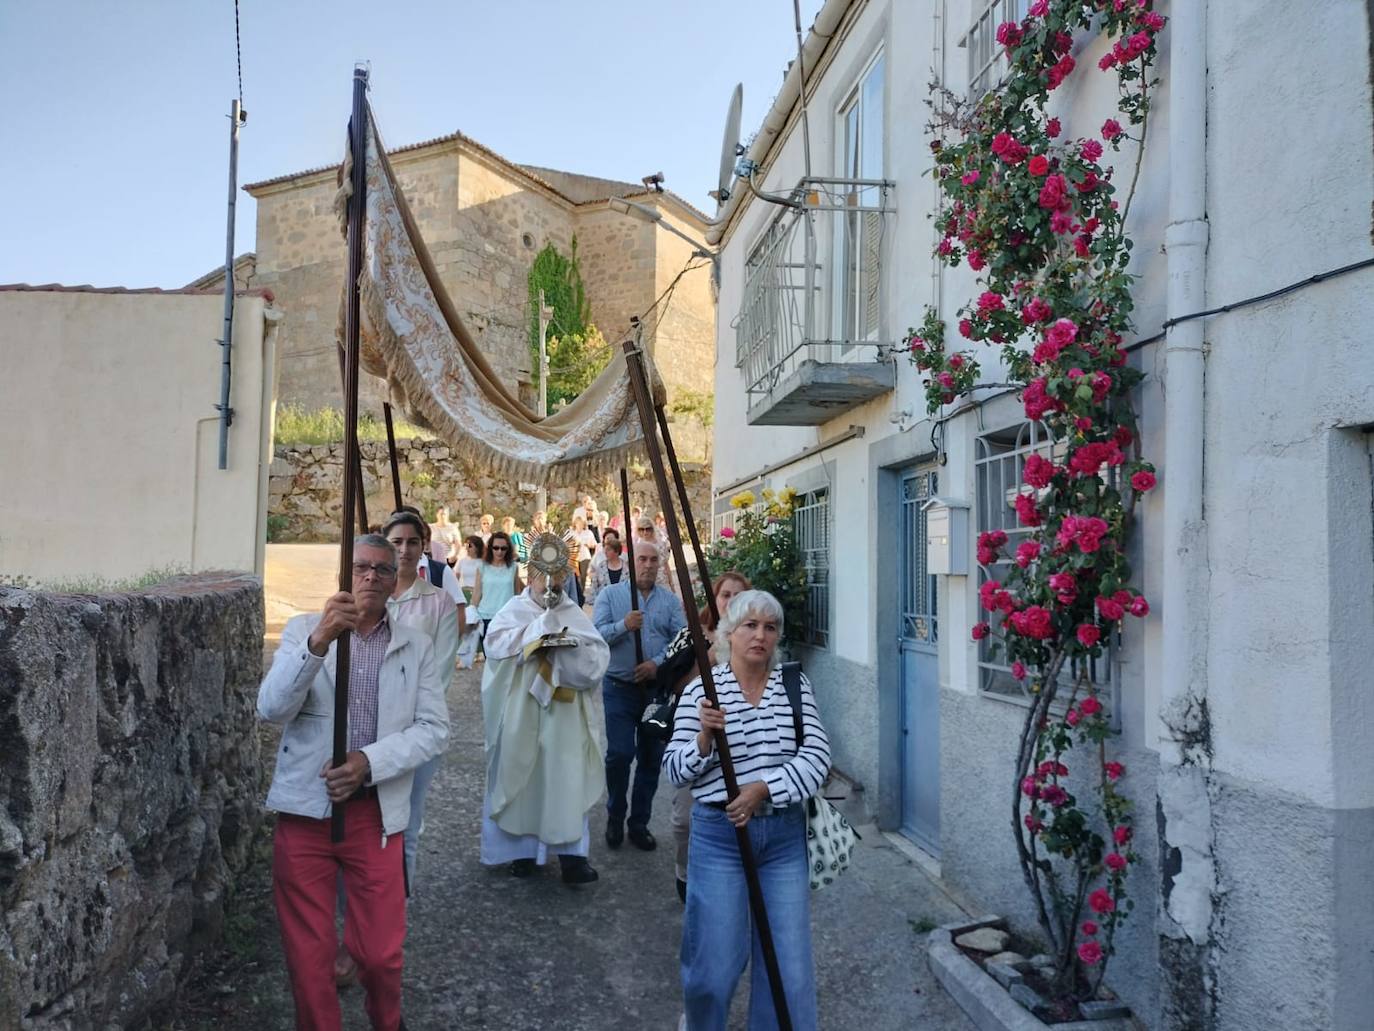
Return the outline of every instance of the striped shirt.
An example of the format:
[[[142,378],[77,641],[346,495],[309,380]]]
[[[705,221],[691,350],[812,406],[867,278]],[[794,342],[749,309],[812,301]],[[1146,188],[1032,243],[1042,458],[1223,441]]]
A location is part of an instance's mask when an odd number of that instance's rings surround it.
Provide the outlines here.
[[[378,686],[380,670],[391,639],[389,619],[383,617],[368,635],[350,633],[350,658],[348,684],[348,751],[357,751],[377,740],[378,708]]]
[[[738,783],[766,782],[773,806],[781,807],[800,802],[819,791],[830,770],[830,749],[827,734],[820,722],[811,685],[804,673],[800,685],[804,745],[798,752],[792,711],[779,667],[772,670],[757,708],[748,704],[729,664],[719,664],[712,671],[719,703],[726,716],[726,733]],[[697,703],[705,696],[699,676],[684,689],[676,711],[673,735],[663,756],[663,769],[675,785],[690,786],[695,800],[708,803],[727,801],[727,792],[714,742],[708,755],[700,755],[695,738],[701,728]]]

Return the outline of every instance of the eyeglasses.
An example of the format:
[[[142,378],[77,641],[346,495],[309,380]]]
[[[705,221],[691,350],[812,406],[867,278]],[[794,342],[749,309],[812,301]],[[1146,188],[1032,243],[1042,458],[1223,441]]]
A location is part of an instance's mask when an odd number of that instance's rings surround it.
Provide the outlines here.
[[[492,545],[492,552],[506,552],[510,550],[507,546],[499,545]]]
[[[370,563],[358,561],[352,564],[352,573],[355,579],[364,579],[370,572],[375,573],[378,579],[387,580],[397,577],[397,567],[387,563]]]

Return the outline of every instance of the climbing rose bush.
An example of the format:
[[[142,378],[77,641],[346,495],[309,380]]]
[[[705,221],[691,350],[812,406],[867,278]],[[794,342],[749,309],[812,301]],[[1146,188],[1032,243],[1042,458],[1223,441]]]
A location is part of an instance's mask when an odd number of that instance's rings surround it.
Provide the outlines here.
[[[1141,457],[1131,392],[1142,376],[1127,365],[1123,339],[1131,328],[1130,240],[1124,230],[1140,169],[1158,34],[1166,22],[1147,0],[1034,0],[1025,19],[996,30],[1011,70],[1001,85],[972,104],[937,90],[931,145],[944,206],[937,215],[939,260],[979,273],[980,292],[957,311],[956,345],[933,307],[905,339],[910,359],[922,373],[931,414],[980,385],[980,348],[993,345],[1022,399],[1026,418],[1043,424],[1053,443],[1050,455],[1029,455],[1014,506],[1019,523],[1032,532],[1016,546],[1006,578],[982,582],[978,597],[989,618],[974,625],[971,636],[1006,654],[1012,677],[1027,685],[1032,699],[1017,751],[1012,820],[1021,868],[1044,934],[1057,958],[1056,990],[1064,997],[1087,998],[1097,991],[1111,955],[1115,932],[1132,907],[1125,888],[1134,853],[1130,804],[1118,788],[1127,768],[1105,757],[1110,721],[1089,670],[1125,619],[1147,616],[1150,605],[1134,588],[1124,549],[1135,500],[1156,486],[1155,468]],[[1116,78],[1119,114],[1084,136],[1072,137],[1047,109],[1052,93],[1082,73],[1072,53],[1076,35],[1095,29],[1114,42],[1097,67]],[[1006,533],[992,530],[978,538],[978,561],[986,567],[1000,561],[1009,543]],[[1139,144],[1124,193],[1113,160],[1127,141]],[[1091,784],[1092,806],[1071,790],[1069,760],[1082,767],[1072,784]]]

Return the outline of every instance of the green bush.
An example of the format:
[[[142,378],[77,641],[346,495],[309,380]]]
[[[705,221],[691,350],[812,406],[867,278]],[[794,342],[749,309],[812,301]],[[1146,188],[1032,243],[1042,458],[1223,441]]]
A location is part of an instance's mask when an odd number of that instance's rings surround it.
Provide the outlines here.
[[[805,564],[797,544],[792,516],[796,494],[789,488],[780,494],[765,489],[762,506],[755,507],[755,496],[749,491],[732,497],[731,503],[739,512],[733,530],[726,528],[708,547],[708,567],[715,576],[729,570],[738,571],[749,579],[755,589],[767,591],[779,600],[785,612],[784,641],[797,641],[804,626],[807,595]]]
[[[289,527],[289,518],[281,514],[270,514],[266,521],[266,541],[272,543],[281,540]]]
[[[274,429],[274,445],[323,445],[342,442],[344,438],[343,412],[330,408],[308,410],[298,404],[285,404],[277,408]],[[386,442],[385,421],[369,413],[360,413],[357,429],[359,441]],[[419,438],[432,439],[435,435],[403,420],[392,422],[396,440]]]

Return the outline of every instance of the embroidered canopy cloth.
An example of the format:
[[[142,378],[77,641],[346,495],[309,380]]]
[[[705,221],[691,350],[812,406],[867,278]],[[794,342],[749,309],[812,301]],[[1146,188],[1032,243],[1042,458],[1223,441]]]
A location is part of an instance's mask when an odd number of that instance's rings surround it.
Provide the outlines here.
[[[626,465],[631,455],[642,454],[642,433],[623,355],[617,347],[609,365],[581,395],[563,409],[542,419],[522,404],[498,378],[460,318],[439,277],[382,146],[369,107],[367,128],[364,266],[361,275],[360,365],[363,370],[386,380],[393,402],[416,424],[436,432],[461,455],[499,474],[537,485],[570,484],[587,475],[605,474]],[[334,210],[346,235],[353,155],[346,150]],[[645,354],[645,364],[655,405],[663,403],[664,389]],[[338,340],[344,339],[345,284],[337,328]]]

